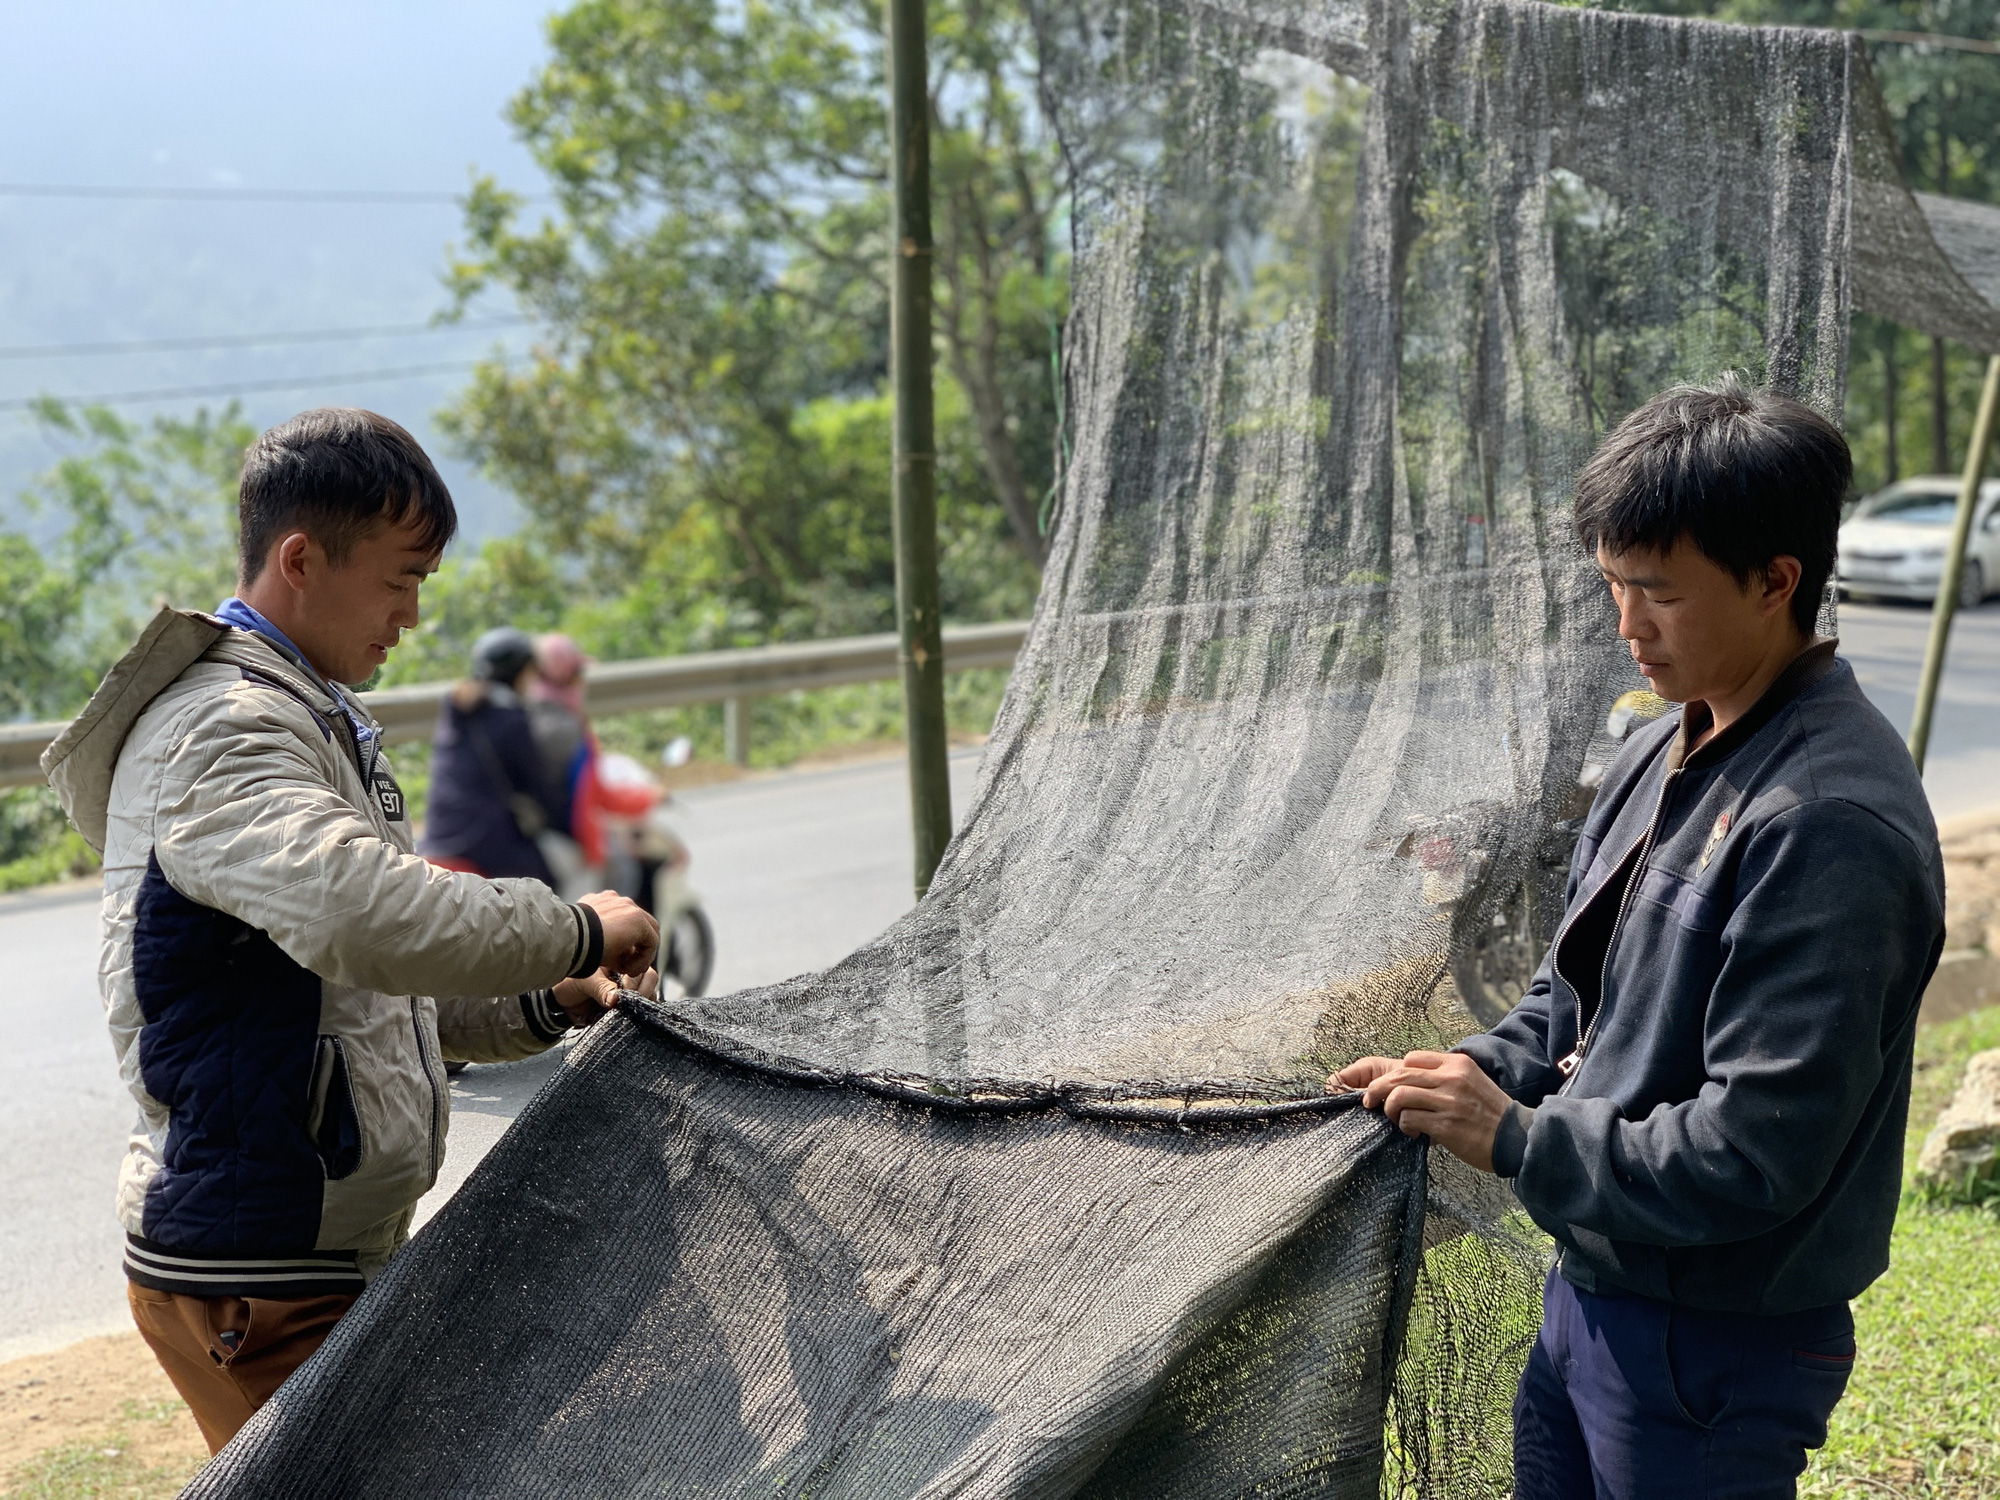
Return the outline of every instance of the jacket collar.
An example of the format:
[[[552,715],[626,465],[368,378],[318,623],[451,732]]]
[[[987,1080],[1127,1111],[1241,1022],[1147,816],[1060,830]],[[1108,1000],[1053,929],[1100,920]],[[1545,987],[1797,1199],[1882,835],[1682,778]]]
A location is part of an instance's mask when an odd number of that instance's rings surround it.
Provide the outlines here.
[[[1718,735],[1697,748],[1690,748],[1713,720],[1707,705],[1699,701],[1688,704],[1669,751],[1667,770],[1678,770],[1696,758],[1705,765],[1728,755],[1757,732],[1783,708],[1830,673],[1836,665],[1837,639],[1820,639],[1807,646],[1785,667],[1751,709]]]
[[[347,704],[343,695],[306,663],[263,634],[224,622],[225,629],[204,654],[204,659],[252,671],[265,677],[279,680],[297,695],[328,713],[342,711]]]

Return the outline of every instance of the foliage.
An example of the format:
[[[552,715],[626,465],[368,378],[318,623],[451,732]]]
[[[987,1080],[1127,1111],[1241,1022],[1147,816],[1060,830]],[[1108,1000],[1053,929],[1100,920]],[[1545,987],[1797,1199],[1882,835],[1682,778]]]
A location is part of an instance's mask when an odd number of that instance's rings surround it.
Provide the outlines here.
[[[1936,340],[1871,317],[1858,316],[1852,333],[1850,379],[1845,425],[1855,454],[1858,487],[1868,491],[1899,477],[1928,472],[1960,472],[1985,357],[1945,339]],[[1898,144],[1905,180],[1915,189],[2000,204],[2000,57],[1943,46],[1872,40],[1867,48]],[[1611,0],[1616,7],[1691,15],[1752,24],[1784,24],[1990,39],[2000,35],[2000,0],[1635,0]]]
[[[790,417],[800,448],[833,484],[811,520],[812,554],[824,567],[778,595],[738,587],[717,555],[727,544],[711,513],[697,507],[680,516],[666,533],[648,538],[634,527],[630,545],[646,548],[636,568],[609,553],[590,564],[547,543],[539,529],[490,541],[469,558],[449,560],[423,590],[423,624],[397,651],[383,673],[383,684],[433,680],[462,674],[474,639],[493,624],[511,623],[530,630],[564,630],[600,659],[611,660],[753,645],[775,638],[861,634],[893,628],[893,570],[886,527],[889,456],[879,437],[888,430],[889,399],[880,395],[850,400],[828,398],[808,404]],[[947,382],[939,389],[940,433],[940,562],[946,619],[979,621],[1024,616],[1033,605],[1033,569],[1007,543],[994,508],[958,502],[953,481],[976,482],[977,461],[970,449],[960,393]]]
[[[203,409],[191,418],[160,417],[142,428],[101,407],[75,410],[47,401],[38,411],[47,432],[79,443],[22,498],[29,513],[60,519],[61,533],[42,549],[18,528],[0,532],[0,720],[58,716],[75,710],[161,602],[210,608],[229,592],[235,576],[236,489],[242,450],[255,434],[232,406],[215,415]]]
[[[37,411],[48,433],[76,444],[21,500],[31,519],[52,521],[60,529],[40,548],[23,529],[0,527],[0,722],[73,714],[160,603],[211,608],[231,590],[235,574],[236,488],[242,450],[254,435],[233,407],[183,418],[158,417],[148,426],[128,423],[105,408],[72,409],[47,401]],[[97,856],[65,822],[50,790],[36,787],[0,792],[0,893],[84,875],[98,868]]]
[[[1573,363],[1593,438],[1600,437],[1624,415],[1690,371],[1715,371],[1726,359],[1719,351],[1756,348],[1763,344],[1761,278],[1737,255],[1698,253],[1698,233],[1644,207],[1626,205],[1568,173],[1558,172],[1550,194],[1556,258]]]
[[[102,867],[100,857],[76,830],[64,826],[37,848],[17,859],[0,864],[0,893],[12,892],[90,876]]]
[[[53,792],[43,785],[0,790],[0,894],[87,874],[98,867],[97,857],[76,831],[69,829]]]
[[[1882,319],[1857,314],[1852,329],[1845,429],[1854,454],[1858,487],[1867,492],[1898,478],[1934,473],[1961,474],[1984,373],[1985,356],[1947,341],[1934,351],[1932,339]],[[1933,360],[1940,354],[1944,378],[1941,433]],[[1996,86],[2000,86],[2000,59],[1995,59]]]
[[[904,734],[903,703],[898,682],[873,682],[751,700],[750,764],[754,767],[778,767],[830,751],[900,742]],[[700,757],[720,759],[724,751],[721,704],[621,716],[596,725],[605,746],[651,762],[672,738],[686,734]],[[946,724],[955,740],[978,739],[990,730],[1008,676],[1004,670],[984,669],[949,674],[946,679]]]
[[[602,632],[655,649],[883,629],[893,620],[888,494],[886,127],[879,14],[858,0],[773,0],[740,8],[692,0],[585,0],[550,22],[551,61],[510,108],[514,125],[553,183],[561,213],[526,225],[520,201],[482,182],[467,203],[468,246],[451,274],[460,305],[490,287],[508,291],[549,330],[527,367],[486,366],[443,420],[462,448],[522,500],[536,548]],[[1060,159],[1034,120],[1027,20],[1013,0],[961,0],[932,7],[934,217],[938,236],[939,484],[948,614],[977,618],[1024,608],[1043,549],[1035,514],[1052,473],[1055,406],[1049,358],[1065,280],[1049,246]]]
[[[62,831],[65,820],[52,791],[43,785],[0,790],[0,865],[5,865],[43,847]]]
[[[85,684],[73,669],[66,650],[69,624],[80,608],[82,587],[61,565],[52,565],[27,537],[12,531],[0,531],[0,660],[6,667],[0,674],[0,721],[40,717],[71,701]]]

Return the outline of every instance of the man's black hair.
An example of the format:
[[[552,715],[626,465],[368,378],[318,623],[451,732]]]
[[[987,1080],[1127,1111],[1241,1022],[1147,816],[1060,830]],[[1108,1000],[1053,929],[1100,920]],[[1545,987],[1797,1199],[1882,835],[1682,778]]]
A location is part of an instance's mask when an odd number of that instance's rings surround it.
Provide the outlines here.
[[[247,584],[260,574],[272,544],[291,529],[301,530],[320,544],[335,567],[344,564],[355,545],[380,528],[413,524],[424,547],[440,552],[456,532],[457,518],[449,491],[417,441],[399,424],[375,413],[353,408],[312,409],[264,432],[245,452],[239,491],[241,580]]]
[[[1794,621],[1811,636],[1825,587],[1835,567],[1838,526],[1852,475],[1851,453],[1841,431],[1826,417],[1798,401],[1764,390],[1747,389],[1732,373],[1712,387],[1678,386],[1657,395],[1626,417],[1588,460],[1575,486],[1576,530],[1586,549],[1670,551],[1683,538],[1745,586],[1781,554],[1797,558],[1803,573],[1790,605]]]

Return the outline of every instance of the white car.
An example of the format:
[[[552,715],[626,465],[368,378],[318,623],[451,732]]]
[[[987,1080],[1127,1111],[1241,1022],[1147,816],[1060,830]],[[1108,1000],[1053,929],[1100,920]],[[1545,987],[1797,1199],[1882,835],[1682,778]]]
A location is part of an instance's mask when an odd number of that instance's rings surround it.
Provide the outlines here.
[[[1948,476],[1924,476],[1898,482],[1861,500],[1840,528],[1838,542],[1838,585],[1843,596],[1877,596],[1929,602],[1935,599],[1962,481]],[[1974,608],[1991,593],[2000,592],[2000,480],[1983,481],[1968,542],[1959,598],[1959,607]]]

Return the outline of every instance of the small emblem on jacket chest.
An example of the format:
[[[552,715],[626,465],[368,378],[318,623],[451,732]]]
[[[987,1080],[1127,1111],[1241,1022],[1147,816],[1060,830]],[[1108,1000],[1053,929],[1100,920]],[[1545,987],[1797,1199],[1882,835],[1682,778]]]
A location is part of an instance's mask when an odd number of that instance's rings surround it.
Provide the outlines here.
[[[400,822],[405,819],[406,813],[403,793],[395,781],[386,774],[378,772],[372,784],[375,796],[386,819],[391,822]]]
[[[1698,865],[1698,872],[1705,872],[1709,865],[1713,856],[1731,827],[1731,816],[1727,811],[1719,814],[1710,831]]]

